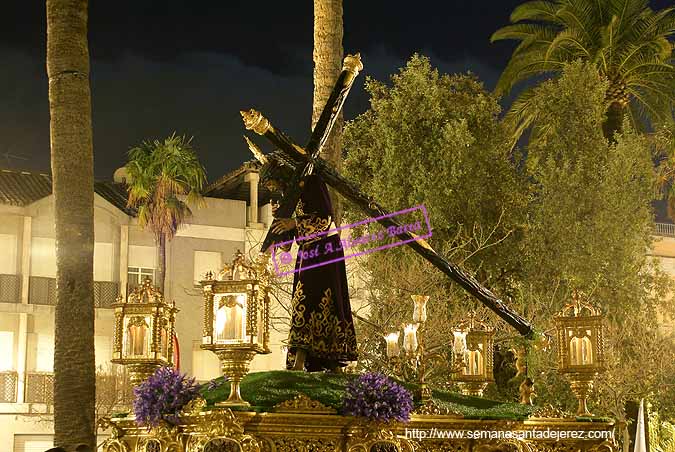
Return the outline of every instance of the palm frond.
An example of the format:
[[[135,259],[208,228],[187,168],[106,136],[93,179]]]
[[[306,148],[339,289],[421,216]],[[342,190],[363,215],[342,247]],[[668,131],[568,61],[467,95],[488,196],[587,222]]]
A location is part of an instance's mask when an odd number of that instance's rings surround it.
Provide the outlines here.
[[[536,116],[536,112],[532,104],[532,100],[536,91],[536,87],[529,87],[521,92],[513,102],[505,116],[504,121],[511,133],[511,144],[510,148],[512,149],[525,131],[531,126],[534,121]]]
[[[546,51],[545,59],[549,60],[557,53],[567,53],[565,60],[570,60],[575,58],[575,56],[579,58],[589,59],[591,55],[579,36],[577,31],[568,29],[559,33],[551,43]]]
[[[493,42],[500,40],[526,40],[535,38],[540,34],[545,32],[550,29],[546,26],[539,24],[531,24],[517,24],[505,26],[501,28],[492,34],[490,41]]]
[[[535,76],[560,73],[565,64],[579,59],[593,63],[612,84],[608,95],[629,94],[631,120],[636,127],[638,120],[643,124],[675,120],[675,101],[675,43],[670,39],[675,33],[675,6],[656,11],[650,9],[648,0],[556,0],[552,1],[529,1],[515,8],[511,15],[512,25],[501,28],[494,33],[491,40],[513,39],[520,42],[500,77],[495,90],[496,94],[507,93],[518,83]],[[513,122],[515,134],[527,128],[522,104],[516,99],[506,118]]]
[[[526,20],[542,21],[555,23],[559,21],[557,14],[559,7],[554,2],[546,1],[538,1],[537,0],[527,2],[516,7],[511,14],[510,21],[514,23]]]

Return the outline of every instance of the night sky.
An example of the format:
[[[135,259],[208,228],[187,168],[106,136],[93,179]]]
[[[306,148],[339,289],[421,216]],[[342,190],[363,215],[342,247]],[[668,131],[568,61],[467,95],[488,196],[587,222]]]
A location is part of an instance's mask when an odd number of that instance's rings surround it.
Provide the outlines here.
[[[312,1],[156,0],[90,0],[89,37],[96,178],[111,179],[114,169],[125,164],[126,150],[145,139],[163,138],[174,131],[194,137],[193,143],[212,181],[251,157],[241,137],[244,131],[238,110],[255,107],[302,144],[308,136],[311,116],[313,15]],[[347,120],[367,109],[368,99],[363,88],[364,74],[384,81],[416,51],[430,57],[432,64],[444,72],[473,71],[492,89],[515,44],[489,42],[490,34],[508,22],[509,13],[524,0],[442,0],[423,2],[391,0],[344,0],[344,53],[361,52],[365,68],[353,88],[345,107]],[[45,2],[38,0],[10,0],[0,17],[0,167],[49,172],[49,113],[45,62],[46,34]],[[664,8],[674,0],[652,0],[652,8]]]

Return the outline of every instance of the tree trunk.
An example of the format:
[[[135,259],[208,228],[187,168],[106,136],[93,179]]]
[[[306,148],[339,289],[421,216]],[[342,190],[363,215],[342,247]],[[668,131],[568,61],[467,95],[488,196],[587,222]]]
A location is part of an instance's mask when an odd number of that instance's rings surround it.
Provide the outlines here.
[[[158,262],[157,279],[156,284],[162,294],[165,295],[164,291],[165,289],[166,260],[166,234],[161,233],[158,238],[157,242],[158,246]]]
[[[314,0],[314,47],[313,51],[314,71],[314,81],[312,127],[313,129],[329,97],[334,84],[337,79],[342,67],[343,53],[342,41],[343,37],[343,15],[342,0]],[[329,138],[320,156],[328,161],[339,171],[341,167],[342,157],[342,133],[344,122],[342,113],[340,113]],[[336,225],[340,225],[342,213],[342,201],[335,191],[331,187],[329,190],[334,212]]]
[[[620,102],[614,102],[610,104],[607,113],[607,117],[603,125],[603,133],[606,139],[613,143],[615,143],[614,134],[622,131],[623,120],[625,109]]]
[[[51,161],[53,184],[56,248],[56,273],[57,295],[55,314],[54,379],[54,444],[72,452],[78,444],[85,444],[95,450],[95,373],[94,340],[93,263],[94,235],[93,155],[87,33],[88,0],[47,0],[47,69],[49,88]]]

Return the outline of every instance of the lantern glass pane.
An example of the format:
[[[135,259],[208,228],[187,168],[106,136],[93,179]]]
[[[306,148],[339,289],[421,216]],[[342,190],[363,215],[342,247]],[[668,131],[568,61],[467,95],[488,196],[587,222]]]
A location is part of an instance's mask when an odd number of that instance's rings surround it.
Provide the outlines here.
[[[582,360],[581,353],[581,348],[580,339],[576,337],[572,337],[569,343],[569,357],[570,365],[575,366],[580,365]]]
[[[132,316],[124,319],[123,349],[125,357],[134,358],[142,358],[149,357],[150,350],[152,319],[148,316]]]
[[[465,353],[466,359],[465,375],[472,375],[476,376],[483,375],[484,362],[483,357],[483,344],[479,344],[478,348],[475,350],[467,350],[466,355]]]
[[[164,321],[160,330],[160,351],[161,357],[168,360],[168,338],[167,323],[168,322]]]
[[[215,294],[213,307],[214,311],[214,334],[215,338],[214,342],[223,344],[228,343],[242,343],[245,339],[245,329],[247,302],[246,294],[242,293]]]
[[[591,339],[587,336],[582,338],[581,343],[581,350],[582,354],[581,355],[582,359],[581,364],[584,365],[588,365],[593,364],[593,353]]]

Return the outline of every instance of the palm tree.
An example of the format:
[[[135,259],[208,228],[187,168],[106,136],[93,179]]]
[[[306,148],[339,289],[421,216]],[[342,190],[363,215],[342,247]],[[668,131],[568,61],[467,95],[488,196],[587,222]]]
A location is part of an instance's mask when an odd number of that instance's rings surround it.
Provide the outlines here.
[[[140,226],[149,228],[154,234],[158,249],[158,264],[157,285],[164,294],[166,261],[166,241],[174,237],[179,227],[191,213],[189,205],[198,206],[203,204],[201,192],[206,180],[206,174],[191,145],[191,140],[183,136],[178,136],[174,133],[162,142],[158,140],[151,142],[145,141],[140,145],[131,149],[128,154],[129,159],[126,168],[128,176],[128,206],[138,208],[138,217]]]
[[[313,129],[328,99],[342,68],[343,52],[342,42],[343,36],[343,13],[342,0],[314,0],[314,46],[313,51],[314,71],[313,75],[314,79],[312,126]],[[342,133],[344,122],[342,113],[340,113],[321,155],[326,160],[332,163],[337,170],[341,168],[342,154]],[[336,224],[340,223],[342,209],[339,194],[330,189]]]
[[[557,0],[553,1],[530,1],[515,8],[510,17],[512,24],[498,30],[491,36],[491,41],[510,40],[520,41],[498,82],[496,94],[506,94],[519,82],[544,75],[558,75],[566,63],[579,59],[592,62],[609,82],[606,96],[607,118],[603,126],[604,136],[611,140],[616,132],[621,132],[624,115],[628,115],[629,119],[638,130],[648,125],[672,123],[675,103],[675,62],[673,56],[674,44],[668,40],[675,34],[675,8],[671,7],[656,12],[649,8],[648,0]],[[524,90],[513,103],[507,115],[507,120],[514,126],[515,140],[532,124],[534,113],[530,103],[534,86]]]
[[[49,84],[51,163],[53,183],[56,248],[56,288],[54,367],[54,443],[70,451],[78,444],[86,444],[93,450],[95,446],[95,376],[93,276],[94,224],[93,159],[88,43],[87,38],[88,0],[46,0],[47,28],[47,72]]]

